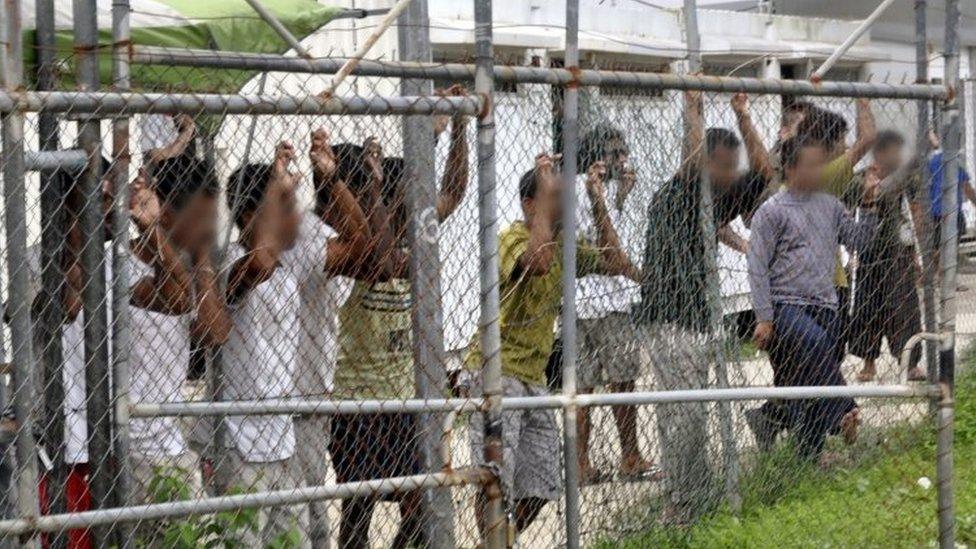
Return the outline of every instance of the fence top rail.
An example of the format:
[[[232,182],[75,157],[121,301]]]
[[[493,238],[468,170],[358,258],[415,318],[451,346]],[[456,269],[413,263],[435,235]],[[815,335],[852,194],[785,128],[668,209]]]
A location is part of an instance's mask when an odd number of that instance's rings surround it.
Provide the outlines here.
[[[522,66],[494,65],[494,78],[501,82],[530,83],[557,85],[607,86],[654,90],[695,90],[719,92],[847,97],[910,99],[944,99],[950,95],[945,85],[925,84],[901,84],[825,81],[817,83],[801,80],[790,80],[602,70],[571,71],[564,68],[545,68]],[[335,73],[344,63],[344,58],[322,58],[304,59],[279,55],[161,47],[133,46],[131,56],[132,63],[190,67],[321,74]],[[460,81],[474,79],[475,65],[458,63],[428,63],[393,61],[372,61],[362,60],[353,73],[360,76],[439,79]]]
[[[347,97],[336,96],[325,98],[319,96],[215,94],[187,94],[45,91],[12,92],[0,90],[0,112],[53,112],[102,115],[152,113],[169,114],[186,113],[190,114],[291,115],[409,115],[458,114],[474,116],[482,111],[482,100],[478,97],[401,96]]]
[[[793,399],[850,397],[855,398],[929,398],[941,394],[938,386],[922,385],[771,387],[748,387],[721,389],[706,389],[585,394],[570,398],[563,395],[504,398],[501,406],[506,409],[562,408],[573,403],[579,406],[600,406],[624,404],[650,404],[717,401],[763,400],[772,398]],[[215,402],[208,401],[155,403],[141,403],[130,405],[130,417],[237,415],[311,414],[336,415],[384,413],[418,413],[442,411],[470,411],[484,409],[485,399],[446,398],[442,399],[368,400],[331,400],[277,399]]]

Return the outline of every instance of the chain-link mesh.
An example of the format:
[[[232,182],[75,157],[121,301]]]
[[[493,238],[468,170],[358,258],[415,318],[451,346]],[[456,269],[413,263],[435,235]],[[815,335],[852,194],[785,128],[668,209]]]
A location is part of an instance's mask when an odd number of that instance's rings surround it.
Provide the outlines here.
[[[560,174],[564,86],[508,82],[487,102],[466,81],[437,80],[424,97],[400,96],[401,79],[353,75],[330,97],[321,97],[329,76],[146,65],[134,72],[131,96],[32,95],[21,134],[4,132],[5,164],[19,150],[87,150],[88,165],[7,176],[3,270],[7,349],[12,363],[32,355],[27,384],[10,368],[5,400],[32,394],[28,413],[4,416],[4,443],[30,425],[37,457],[7,455],[6,532],[34,534],[46,545],[349,547],[477,545],[490,525],[484,498],[502,495],[509,539],[527,547],[565,546],[566,469],[578,473],[582,545],[675,543],[699,527],[693,543],[720,544],[722,521],[778,504],[819,483],[856,492],[914,490],[918,476],[933,476],[929,403],[916,397],[930,396],[937,358],[912,336],[937,330],[938,238],[945,215],[935,203],[945,161],[918,126],[918,100],[679,91],[690,86],[581,86],[578,176]],[[496,173],[501,379],[487,379],[479,322],[488,297],[479,286],[482,220],[477,173],[489,161]],[[759,398],[688,393],[669,402],[667,391],[834,386],[878,386],[877,398]],[[564,302],[560,196],[571,190],[561,180],[576,182],[576,302]],[[862,484],[854,472],[925,448],[925,472],[898,469],[898,486]],[[562,335],[576,334],[575,394],[563,397]],[[476,116],[491,108],[496,149],[491,157],[476,155]],[[578,464],[563,460],[563,413],[576,413]],[[17,319],[29,318],[30,355],[18,348]],[[39,472],[37,494],[16,485],[31,466]],[[146,513],[103,515],[86,511],[147,505]],[[500,423],[486,425],[485,412],[501,398]],[[574,307],[576,326],[559,326],[559,312]],[[846,544],[848,532],[826,533],[823,543]],[[66,72],[85,53],[60,53]],[[17,200],[26,206],[26,220],[11,219]],[[61,518],[44,526],[36,514]],[[116,122],[128,116],[128,136]],[[484,459],[500,448],[501,462]]]

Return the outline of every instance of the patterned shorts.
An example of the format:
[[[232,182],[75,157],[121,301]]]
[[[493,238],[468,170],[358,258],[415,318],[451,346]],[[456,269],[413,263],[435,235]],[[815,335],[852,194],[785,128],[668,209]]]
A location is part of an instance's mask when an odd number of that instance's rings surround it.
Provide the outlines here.
[[[613,383],[634,382],[641,374],[643,359],[643,347],[629,313],[612,313],[605,317],[596,319],[577,320],[578,362],[578,384],[581,389],[589,389]]]

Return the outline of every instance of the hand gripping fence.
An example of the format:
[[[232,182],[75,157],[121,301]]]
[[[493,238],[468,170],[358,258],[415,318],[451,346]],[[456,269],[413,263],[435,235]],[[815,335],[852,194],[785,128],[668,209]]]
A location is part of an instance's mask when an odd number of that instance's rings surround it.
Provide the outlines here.
[[[922,455],[935,472],[936,503],[919,516],[937,516],[940,547],[954,547],[953,442],[957,317],[970,313],[955,280],[965,258],[959,224],[966,97],[959,75],[959,3],[946,2],[945,81],[931,85],[922,60],[916,84],[794,80],[736,76],[702,58],[694,1],[682,13],[689,53],[688,65],[652,71],[594,65],[579,57],[579,2],[567,0],[563,50],[527,67],[501,63],[494,48],[491,0],[474,0],[473,61],[434,53],[427,1],[413,0],[397,16],[398,59],[360,59],[338,88],[323,93],[348,60],[323,53],[319,37],[268,2],[248,1],[237,22],[300,55],[143,44],[139,4],[111,1],[111,44],[99,33],[101,2],[74,1],[71,47],[60,42],[54,26],[55,1],[36,1],[33,56],[23,54],[21,1],[7,0],[0,11],[5,47],[0,101],[4,195],[4,343],[10,354],[2,393],[3,497],[0,536],[14,544],[57,547],[238,544],[244,546],[610,546],[618,543],[665,544],[688,523],[715,537],[724,514],[774,512],[798,486],[846,482],[835,464],[860,472],[901,454]],[[810,300],[782,300],[796,271],[776,267],[813,258],[823,281]],[[824,160],[810,180],[824,181],[815,207],[795,196],[815,147]]]

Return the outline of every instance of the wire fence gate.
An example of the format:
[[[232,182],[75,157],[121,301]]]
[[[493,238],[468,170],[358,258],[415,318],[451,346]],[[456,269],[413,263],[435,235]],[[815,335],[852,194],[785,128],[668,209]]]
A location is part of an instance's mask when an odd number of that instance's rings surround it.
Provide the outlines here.
[[[577,1],[567,1],[564,56],[550,67],[498,65],[492,43],[491,1],[474,1],[475,62],[432,62],[425,1],[399,1],[354,58],[315,57],[266,6],[198,23],[209,33],[226,19],[273,29],[274,51],[294,49],[298,56],[155,46],[145,23],[157,15],[140,2],[74,0],[70,29],[55,26],[56,2],[38,0],[31,19],[19,0],[7,0],[0,13],[4,35],[2,120],[6,370],[4,544],[36,546],[545,546],[613,545],[655,529],[683,529],[710,516],[768,500],[795,483],[828,480],[834,467],[874,462],[935,439],[934,470],[940,547],[954,547],[952,443],[957,261],[965,94],[958,77],[958,3],[947,2],[945,77],[942,85],[780,80],[702,75],[693,1],[685,19],[689,56],[685,74],[580,68]],[[398,61],[363,59],[372,44],[396,20]],[[928,82],[923,35],[918,82]],[[835,198],[801,192],[812,183]]]

